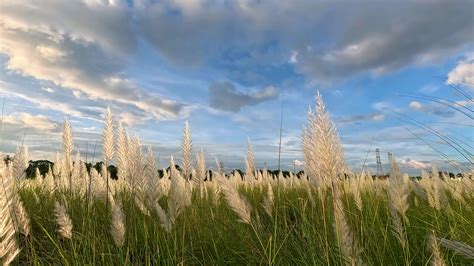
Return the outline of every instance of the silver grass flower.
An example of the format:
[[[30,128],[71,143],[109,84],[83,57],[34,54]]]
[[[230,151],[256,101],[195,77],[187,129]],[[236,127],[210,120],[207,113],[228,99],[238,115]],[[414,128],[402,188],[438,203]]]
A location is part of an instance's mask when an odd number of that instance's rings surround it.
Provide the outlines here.
[[[155,211],[156,211],[162,227],[167,233],[171,232],[172,227],[172,223],[165,211],[159,204],[158,202],[155,202]]]
[[[114,202],[114,204],[112,204],[112,215],[111,232],[114,242],[117,246],[123,246],[124,241],[125,237],[126,228],[125,223],[125,216],[123,212],[121,204],[119,203]]]
[[[188,121],[185,121],[185,126],[183,130],[183,136],[181,148],[182,148],[182,167],[183,175],[185,179],[189,179],[192,171],[192,155],[193,151],[192,143],[191,130]]]
[[[117,131],[117,174],[119,179],[123,181],[128,180],[128,146],[128,142],[127,137],[121,123],[120,122]]]
[[[72,222],[68,214],[67,214],[65,206],[59,203],[60,202],[55,202],[55,208],[54,210],[55,218],[58,228],[57,230],[61,237],[68,239],[72,239],[72,233],[73,227]]]
[[[65,182],[64,178],[67,178],[69,182],[69,186],[68,186],[71,191],[72,187],[72,181],[71,176],[72,164],[72,160],[71,155],[74,148],[74,142],[72,130],[71,126],[68,120],[66,119],[64,123],[63,130],[63,154],[64,152],[63,158],[64,156],[63,167],[61,172],[61,176]]]
[[[12,213],[11,209],[13,193],[14,187],[13,178],[10,171],[5,166],[3,162],[0,162],[0,179],[2,186],[0,186],[0,258],[4,265],[9,265],[15,258],[19,254],[20,250],[15,235],[15,229],[14,222],[12,218]]]
[[[240,195],[236,187],[232,183],[225,179],[221,179],[219,183],[225,198],[228,204],[231,208],[239,217],[241,222],[248,223],[246,224],[251,224],[251,207],[249,203]]]
[[[271,183],[268,183],[267,194],[265,198],[264,199],[263,205],[264,209],[269,216],[272,217],[273,217],[273,211],[274,199],[274,195]]]
[[[306,169],[312,182],[325,188],[331,187],[332,180],[337,179],[339,175],[344,173],[345,168],[344,155],[342,147],[337,131],[326,110],[321,96],[318,91],[316,98],[316,113],[310,109],[308,113],[308,124],[303,133],[303,145],[304,157],[306,164]]]
[[[432,255],[430,260],[430,264],[433,266],[442,266],[446,265],[446,264],[441,254],[440,247],[438,240],[437,240],[434,232],[432,232],[429,236],[429,249]]]
[[[246,171],[245,169],[246,178],[247,180],[254,179],[254,174],[256,170],[255,158],[252,144],[251,143],[249,138],[248,137],[247,144],[247,153],[245,163],[246,161]]]
[[[196,183],[199,190],[200,197],[203,197],[203,185],[202,185],[207,174],[206,163],[204,151],[201,149],[196,155],[196,170],[195,183]]]

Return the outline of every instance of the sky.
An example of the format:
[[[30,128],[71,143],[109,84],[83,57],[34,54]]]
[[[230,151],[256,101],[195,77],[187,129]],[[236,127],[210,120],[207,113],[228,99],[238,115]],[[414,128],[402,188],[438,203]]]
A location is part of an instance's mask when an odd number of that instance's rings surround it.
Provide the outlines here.
[[[375,172],[375,148],[380,148],[386,172],[387,152],[392,152],[404,171],[416,173],[435,164],[442,170],[467,170],[472,167],[474,70],[474,0],[382,1],[331,1],[315,0],[269,1],[238,0],[232,1],[184,0],[89,0],[79,1],[47,0],[42,1],[2,0],[0,4],[0,95],[4,97],[0,149],[3,153],[13,153],[18,145],[29,145],[31,159],[51,159],[61,148],[62,123],[66,118],[71,122],[76,140],[76,150],[90,161],[100,159],[102,121],[107,107],[111,108],[115,120],[126,126],[132,135],[140,135],[143,145],[151,145],[161,166],[165,166],[171,154],[178,158],[183,126],[188,119],[192,130],[194,150],[204,149],[208,162],[217,157],[228,168],[243,167],[247,140],[253,144],[258,167],[277,168],[281,108],[283,101],[282,169],[304,169],[301,147],[301,135],[307,112],[319,90],[338,129],[348,164],[357,170],[365,165]]]

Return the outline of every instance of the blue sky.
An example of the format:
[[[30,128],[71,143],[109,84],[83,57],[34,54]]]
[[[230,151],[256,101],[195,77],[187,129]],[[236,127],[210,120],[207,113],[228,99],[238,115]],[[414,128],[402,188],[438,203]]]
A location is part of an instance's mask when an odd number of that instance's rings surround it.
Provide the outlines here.
[[[23,142],[29,145],[32,159],[51,158],[60,145],[61,122],[67,117],[71,121],[75,132],[77,150],[91,158],[95,144],[100,145],[101,121],[107,105],[112,109],[115,119],[127,126],[132,134],[140,135],[144,144],[151,144],[163,167],[171,154],[178,157],[183,121],[190,120],[195,150],[203,148],[209,161],[217,156],[229,168],[243,166],[247,137],[254,146],[258,166],[276,167],[281,102],[285,94],[283,142],[283,168],[292,168],[294,160],[302,160],[300,136],[309,106],[313,105],[315,92],[319,89],[339,130],[349,165],[360,168],[370,147],[393,153],[405,171],[415,173],[435,162],[439,168],[450,169],[456,167],[469,170],[469,160],[432,133],[409,124],[405,116],[423,123],[456,141],[468,156],[473,151],[473,101],[455,90],[451,84],[472,96],[474,89],[474,1],[360,1],[356,2],[332,1],[214,1],[192,0],[135,1],[105,0],[68,1],[50,0],[45,1],[2,1],[0,7],[0,91],[5,98],[2,140],[2,151],[10,153]],[[442,98],[452,102],[437,103],[419,98],[413,94]],[[374,156],[371,151],[366,164],[373,168]],[[449,165],[441,154],[445,155],[458,166]]]

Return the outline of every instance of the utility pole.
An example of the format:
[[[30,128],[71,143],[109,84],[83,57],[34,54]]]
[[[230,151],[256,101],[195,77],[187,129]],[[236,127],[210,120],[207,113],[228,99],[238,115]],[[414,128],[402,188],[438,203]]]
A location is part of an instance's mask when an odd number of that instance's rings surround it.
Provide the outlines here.
[[[375,151],[376,151],[376,156],[377,172],[377,176],[379,176],[379,177],[383,175],[383,172],[381,162],[380,151],[378,147]]]
[[[285,91],[283,91],[282,100],[281,111],[280,128],[279,144],[278,159],[278,171],[282,170],[281,169],[280,167],[281,165],[281,153],[282,135],[283,117],[284,104],[285,96]]]

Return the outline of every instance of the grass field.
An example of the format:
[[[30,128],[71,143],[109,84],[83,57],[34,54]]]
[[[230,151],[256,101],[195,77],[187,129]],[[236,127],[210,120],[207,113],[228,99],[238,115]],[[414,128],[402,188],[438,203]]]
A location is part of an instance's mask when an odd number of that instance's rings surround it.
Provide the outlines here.
[[[451,179],[441,174],[434,168],[431,173],[423,172],[421,180],[411,179],[399,171],[396,160],[392,160],[390,178],[378,179],[365,172],[354,174],[346,167],[337,132],[324,108],[323,100],[318,96],[315,112],[310,112],[303,140],[307,173],[301,176],[272,176],[269,172],[256,169],[251,144],[248,150],[245,175],[221,172],[218,161],[211,176],[202,153],[198,153],[194,164],[189,126],[185,127],[183,141],[182,170],[176,169],[173,157],[163,177],[159,176],[151,149],[143,156],[139,139],[128,137],[121,127],[115,132],[110,111],[106,117],[103,141],[103,158],[106,165],[99,171],[93,169],[89,172],[79,156],[73,160],[71,155],[74,145],[71,128],[66,121],[63,135],[64,153],[58,157],[53,168],[43,176],[38,172],[35,179],[26,179],[27,148],[19,149],[11,163],[1,165],[2,181],[0,204],[0,257],[5,264],[20,265],[158,265],[254,265],[258,264],[299,265],[472,265],[474,261],[474,210],[474,182],[468,172],[462,178]],[[113,161],[118,167],[118,180],[110,179],[107,167]]]

